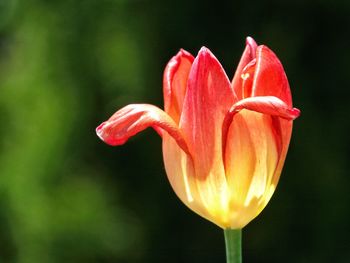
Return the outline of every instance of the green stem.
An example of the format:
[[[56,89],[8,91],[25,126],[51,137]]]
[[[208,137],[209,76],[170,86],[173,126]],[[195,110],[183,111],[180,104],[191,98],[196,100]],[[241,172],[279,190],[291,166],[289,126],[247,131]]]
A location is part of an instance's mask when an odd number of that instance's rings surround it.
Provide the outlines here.
[[[242,248],[241,244],[242,236],[242,230],[240,229],[225,229],[224,232],[225,239],[226,255],[227,263],[241,263],[242,261]]]

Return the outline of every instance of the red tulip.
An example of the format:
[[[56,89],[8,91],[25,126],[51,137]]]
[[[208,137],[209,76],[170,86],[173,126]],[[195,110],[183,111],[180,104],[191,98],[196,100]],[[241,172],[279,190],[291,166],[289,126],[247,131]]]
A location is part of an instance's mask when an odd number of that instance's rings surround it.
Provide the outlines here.
[[[198,214],[225,229],[229,228],[238,229],[242,228],[258,215],[267,204],[277,185],[287,152],[292,130],[292,121],[299,116],[299,109],[293,108],[289,85],[283,68],[277,56],[267,47],[263,45],[258,46],[253,39],[248,37],[245,49],[232,82],[228,78],[219,62],[207,48],[203,47],[195,58],[183,49],[169,61],[165,69],[163,86],[164,98],[164,111],[155,106],[146,104],[131,104],[119,110],[107,121],[101,124],[96,130],[99,137],[109,145],[122,145],[132,136],[148,127],[152,127],[161,135],[163,142],[163,155],[167,175],[174,190],[183,203]]]

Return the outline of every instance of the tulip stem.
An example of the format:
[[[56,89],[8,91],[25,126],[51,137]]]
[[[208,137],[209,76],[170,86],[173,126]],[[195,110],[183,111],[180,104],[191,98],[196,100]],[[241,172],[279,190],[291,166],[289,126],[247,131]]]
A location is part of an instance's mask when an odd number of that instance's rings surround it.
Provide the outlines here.
[[[226,255],[226,259],[227,263],[241,263],[242,261],[242,248],[241,244],[242,236],[242,230],[240,229],[225,229],[224,232],[225,239]]]

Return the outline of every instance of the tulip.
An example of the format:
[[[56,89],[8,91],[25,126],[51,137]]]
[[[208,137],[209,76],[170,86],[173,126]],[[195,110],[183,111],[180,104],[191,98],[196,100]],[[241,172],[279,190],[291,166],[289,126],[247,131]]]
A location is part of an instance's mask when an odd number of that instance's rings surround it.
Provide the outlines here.
[[[167,176],[174,191],[184,204],[196,213],[224,229],[241,229],[257,216],[267,204],[276,188],[286,156],[291,136],[293,120],[299,116],[300,111],[292,106],[291,92],[283,67],[276,55],[267,47],[263,45],[258,46],[252,38],[247,37],[246,46],[231,83],[222,66],[209,49],[203,47],[195,58],[185,50],[181,50],[170,60],[165,69],[163,82],[164,110],[150,104],[131,104],[119,110],[109,119],[96,128],[97,135],[106,143],[112,145],[123,145],[130,137],[149,127],[154,128],[162,138],[163,156]]]

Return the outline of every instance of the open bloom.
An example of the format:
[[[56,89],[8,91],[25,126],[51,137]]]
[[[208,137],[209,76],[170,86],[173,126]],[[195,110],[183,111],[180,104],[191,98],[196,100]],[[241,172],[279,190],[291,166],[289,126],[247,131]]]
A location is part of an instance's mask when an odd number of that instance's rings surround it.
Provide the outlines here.
[[[293,108],[289,85],[283,68],[278,58],[269,48],[263,45],[258,46],[253,39],[248,37],[244,52],[231,83],[221,65],[211,52],[204,46],[195,58],[183,49],[169,61],[164,73],[163,89],[164,95],[164,111],[155,106],[147,104],[131,104],[119,110],[108,120],[100,125],[96,130],[99,137],[109,145],[122,145],[132,136],[148,127],[152,127],[161,135],[163,142],[163,155],[166,172],[172,187],[181,201],[198,214],[223,228],[241,229],[258,215],[266,205],[276,188],[287,152],[292,130],[292,121],[299,116],[299,109]]]

